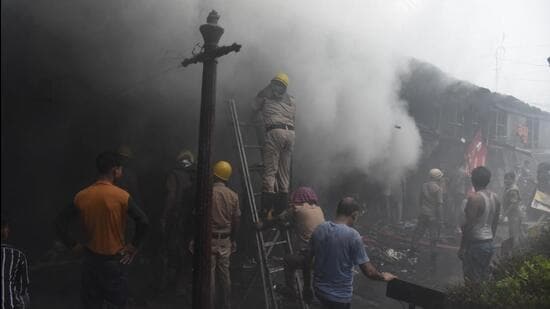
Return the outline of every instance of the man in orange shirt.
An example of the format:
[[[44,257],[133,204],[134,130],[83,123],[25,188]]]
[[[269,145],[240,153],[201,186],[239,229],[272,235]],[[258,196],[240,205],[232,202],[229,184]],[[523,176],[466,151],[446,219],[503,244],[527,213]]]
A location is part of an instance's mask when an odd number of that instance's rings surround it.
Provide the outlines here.
[[[84,258],[82,266],[82,285],[81,298],[84,308],[101,308],[105,304],[118,308],[123,308],[126,304],[128,296],[128,282],[125,265],[132,262],[145,235],[149,224],[146,216],[133,200],[127,192],[114,185],[114,182],[122,176],[121,158],[118,154],[110,152],[104,152],[97,157],[96,164],[99,175],[95,183],[79,192],[75,197],[73,203],[60,214],[56,220],[56,226],[58,235],[65,245],[77,253],[84,251]],[[68,232],[68,223],[79,217],[86,238],[84,244],[78,243]],[[124,238],[127,220],[128,216],[135,220],[136,224],[134,239],[127,244]]]

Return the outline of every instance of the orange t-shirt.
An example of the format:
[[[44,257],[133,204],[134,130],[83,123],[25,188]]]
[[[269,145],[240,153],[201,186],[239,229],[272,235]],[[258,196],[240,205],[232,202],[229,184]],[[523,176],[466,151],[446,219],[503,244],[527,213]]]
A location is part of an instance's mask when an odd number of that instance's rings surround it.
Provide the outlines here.
[[[129,194],[125,191],[110,183],[105,181],[97,181],[97,182],[79,192],[74,199],[74,204],[78,208],[83,225],[87,242],[86,247],[95,253],[105,255],[113,255],[120,251],[124,246],[124,235],[126,226]]]

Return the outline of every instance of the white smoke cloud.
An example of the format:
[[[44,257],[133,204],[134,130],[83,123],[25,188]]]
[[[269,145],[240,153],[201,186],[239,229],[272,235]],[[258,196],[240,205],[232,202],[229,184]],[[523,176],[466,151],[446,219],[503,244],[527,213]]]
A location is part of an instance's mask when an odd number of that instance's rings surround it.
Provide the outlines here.
[[[247,90],[250,99],[263,87],[276,72],[283,71],[289,74],[291,81],[289,92],[297,98],[297,138],[295,163],[308,170],[312,183],[320,185],[332,175],[342,171],[359,169],[376,176],[381,181],[396,181],[405,173],[415,167],[421,147],[421,141],[414,121],[408,116],[405,103],[398,100],[398,73],[403,67],[400,57],[395,53],[398,43],[391,27],[387,27],[393,6],[375,2],[369,5],[356,1],[323,2],[315,1],[283,2],[234,1],[228,2],[212,1],[200,7],[205,8],[214,7],[223,15],[219,22],[227,29],[223,41],[228,42],[238,41],[243,44],[243,52],[223,59],[220,68],[220,83],[222,88],[243,87]],[[246,76],[237,78],[240,82],[235,85],[235,76]]]

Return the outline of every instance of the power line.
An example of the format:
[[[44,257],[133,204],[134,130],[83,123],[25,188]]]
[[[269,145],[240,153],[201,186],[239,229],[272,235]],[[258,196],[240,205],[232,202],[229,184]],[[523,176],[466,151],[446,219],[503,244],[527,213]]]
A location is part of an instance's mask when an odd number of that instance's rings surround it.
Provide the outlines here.
[[[535,82],[543,82],[550,83],[550,80],[545,80],[529,79],[523,78],[507,77],[503,77],[506,79],[519,80]]]
[[[503,58],[500,59],[500,60],[512,63],[520,64],[525,65],[541,67],[547,67],[547,65],[542,64],[538,64],[527,62],[526,62],[519,60]]]
[[[523,45],[507,46],[507,48],[516,49],[527,48],[525,49],[538,48],[546,48],[550,47],[550,44],[536,44],[534,45]]]
[[[538,69],[530,71],[522,71],[521,73],[526,75],[533,74],[538,74],[546,72],[550,73],[550,71],[546,68],[542,68]]]
[[[164,75],[165,74],[176,69],[180,68],[182,67],[178,65],[178,66],[169,67],[159,72],[151,74],[145,78],[125,87],[123,90],[116,91],[106,95],[106,98],[111,99],[119,98],[131,92],[143,84],[157,79]]]

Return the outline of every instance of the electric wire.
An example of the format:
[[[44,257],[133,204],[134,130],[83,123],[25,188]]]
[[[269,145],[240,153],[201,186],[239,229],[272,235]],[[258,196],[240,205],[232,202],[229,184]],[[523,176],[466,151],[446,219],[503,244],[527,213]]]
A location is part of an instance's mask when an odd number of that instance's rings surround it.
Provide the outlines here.
[[[537,64],[529,62],[526,62],[519,60],[504,58],[499,59],[506,62],[508,62],[518,64],[533,66],[540,67],[548,67],[548,65],[544,64]]]
[[[139,87],[147,82],[153,81],[158,79],[166,74],[179,68],[180,68],[179,64],[178,66],[171,66],[158,72],[151,74],[143,79],[136,82],[125,87],[124,89],[112,92],[109,94],[104,95],[104,99],[117,99],[126,95],[130,93]]]

